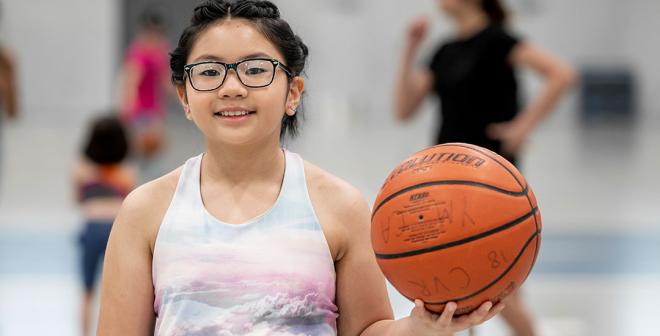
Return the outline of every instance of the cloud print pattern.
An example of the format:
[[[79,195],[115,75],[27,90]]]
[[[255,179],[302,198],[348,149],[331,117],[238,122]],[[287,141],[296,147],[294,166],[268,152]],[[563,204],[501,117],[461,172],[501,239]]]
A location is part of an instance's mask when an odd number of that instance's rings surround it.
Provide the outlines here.
[[[155,335],[270,335],[293,336],[316,335],[336,335],[335,275],[334,264],[325,238],[309,200],[303,170],[303,161],[297,154],[286,151],[286,170],[280,194],[273,207],[261,216],[243,224],[226,224],[213,217],[203,205],[199,191],[201,155],[186,161],[175,195],[158,234],[153,261],[153,277],[155,293],[154,309],[157,315]]]

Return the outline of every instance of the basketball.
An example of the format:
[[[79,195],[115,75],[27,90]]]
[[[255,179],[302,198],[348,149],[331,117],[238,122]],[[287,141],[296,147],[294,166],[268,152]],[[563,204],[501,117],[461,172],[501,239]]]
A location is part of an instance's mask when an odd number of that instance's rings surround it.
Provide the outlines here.
[[[372,245],[379,265],[385,276],[402,295],[411,300],[422,299],[429,310],[441,314],[446,303],[453,301],[458,304],[456,315],[468,314],[486,301],[497,303],[519,287],[531,272],[540,247],[542,224],[536,198],[521,173],[510,163],[492,151],[471,144],[451,143],[428,148],[413,155],[401,163],[390,173],[377,196],[373,209],[371,231]]]

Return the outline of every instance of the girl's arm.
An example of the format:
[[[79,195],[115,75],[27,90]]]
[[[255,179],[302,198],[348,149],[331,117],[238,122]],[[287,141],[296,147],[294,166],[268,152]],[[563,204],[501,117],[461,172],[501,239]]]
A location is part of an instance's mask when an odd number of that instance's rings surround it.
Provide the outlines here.
[[[154,303],[154,291],[152,277],[152,242],[169,201],[163,198],[171,196],[172,192],[156,185],[152,182],[137,189],[126,198],[114,223],[106,251],[101,294],[101,303],[97,335],[101,336],[110,335],[153,335],[155,322]]]
[[[336,264],[337,282],[337,305],[339,309],[338,328],[338,335],[383,335],[376,332],[371,332],[372,326],[376,325],[375,330],[381,330],[379,326],[384,321],[390,321],[394,318],[383,275],[377,264],[371,245],[370,234],[370,208],[358,191],[350,189],[346,192],[337,192],[335,199],[342,200],[337,213],[342,214],[338,221],[338,225],[343,228],[344,246],[342,256]]]
[[[124,114],[134,108],[138,95],[138,87],[144,75],[142,70],[135,60],[128,60],[122,68],[120,80],[121,85],[120,98],[121,99],[120,106],[121,112]]]
[[[433,80],[433,75],[429,69],[416,69],[413,63],[420,44],[426,34],[428,27],[428,23],[426,18],[419,18],[411,24],[409,30],[403,57],[396,80],[395,89],[395,115],[398,120],[403,121],[409,119],[417,110],[419,106],[424,99],[431,91]]]
[[[491,125],[488,130],[490,137],[503,141],[503,151],[510,153],[515,153],[535,128],[550,114],[561,97],[575,82],[575,74],[571,67],[550,53],[538,47],[528,43],[522,43],[513,49],[510,56],[510,61],[517,66],[529,67],[544,78],[544,86],[540,94],[511,122],[501,123]]]
[[[4,105],[4,108],[8,114],[9,119],[15,119],[18,115],[17,91],[16,76],[15,63],[12,56],[5,50],[0,49],[0,73],[1,77],[0,86],[0,102]]]

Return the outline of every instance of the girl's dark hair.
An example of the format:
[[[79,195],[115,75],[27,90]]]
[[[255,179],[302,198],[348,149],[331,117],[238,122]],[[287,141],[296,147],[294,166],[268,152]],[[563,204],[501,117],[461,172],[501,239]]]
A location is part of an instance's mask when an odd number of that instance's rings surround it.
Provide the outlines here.
[[[146,9],[140,13],[139,20],[139,24],[141,28],[162,29],[164,28],[165,24],[162,14],[158,11],[154,9]]]
[[[504,25],[506,22],[509,16],[508,10],[505,7],[500,0],[482,0],[481,5],[482,9],[488,16],[490,20],[493,24],[500,25]]]
[[[123,125],[117,117],[111,116],[103,116],[93,120],[90,126],[90,130],[83,150],[84,156],[94,163],[101,165],[117,164],[121,162],[127,157],[129,150],[129,144],[127,134]]]
[[[184,67],[194,43],[200,34],[217,21],[230,18],[239,18],[248,20],[276,47],[283,56],[285,65],[292,70],[294,76],[300,76],[303,72],[308,54],[308,49],[301,39],[292,30],[289,24],[280,17],[280,12],[276,5],[269,1],[263,0],[207,0],[195,8],[190,24],[183,32],[176,48],[170,55],[170,65],[172,73],[172,82],[176,85],[184,85]],[[282,139],[287,132],[293,137],[298,134],[298,121],[297,116],[303,111],[300,107],[294,116],[284,115],[280,135]]]

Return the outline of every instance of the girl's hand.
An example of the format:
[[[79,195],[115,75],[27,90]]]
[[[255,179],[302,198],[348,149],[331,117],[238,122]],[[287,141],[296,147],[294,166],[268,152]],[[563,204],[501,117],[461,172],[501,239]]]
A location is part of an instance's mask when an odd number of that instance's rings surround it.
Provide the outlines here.
[[[513,121],[493,124],[489,125],[487,129],[487,135],[492,139],[502,141],[502,151],[507,154],[514,155],[518,153],[522,148],[527,140],[529,131],[527,126],[522,123],[517,121],[514,119]]]
[[[413,49],[415,49],[419,46],[426,36],[429,28],[429,20],[426,16],[421,16],[412,21],[408,28],[407,38],[408,46]]]
[[[424,336],[450,336],[457,332],[466,330],[482,323],[492,318],[504,308],[504,304],[500,303],[494,307],[491,302],[486,302],[470,314],[454,318],[454,314],[457,307],[456,303],[452,302],[448,303],[440,316],[427,310],[421,300],[415,300],[415,306],[411,313],[409,320],[409,326],[407,335]]]

